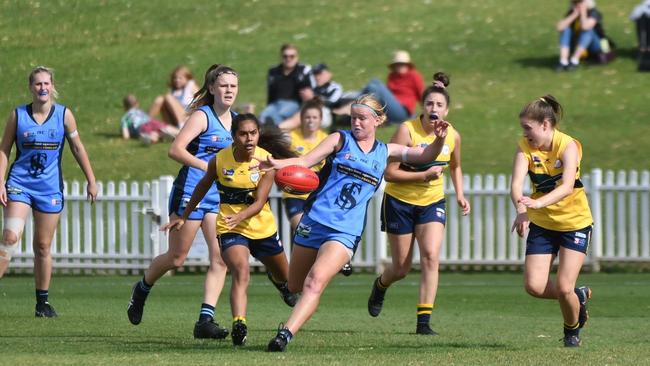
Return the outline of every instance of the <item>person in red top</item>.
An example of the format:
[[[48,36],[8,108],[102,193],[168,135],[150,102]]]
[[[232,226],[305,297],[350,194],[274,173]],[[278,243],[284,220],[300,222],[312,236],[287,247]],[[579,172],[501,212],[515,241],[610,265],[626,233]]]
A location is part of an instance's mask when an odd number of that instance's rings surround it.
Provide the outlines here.
[[[362,91],[362,93],[373,93],[385,105],[388,121],[394,123],[400,123],[409,119],[415,114],[415,108],[422,96],[424,89],[424,83],[421,74],[416,70],[415,66],[411,61],[409,53],[406,51],[400,50],[395,52],[392,63],[389,64],[390,72],[388,76],[387,85],[376,79],[371,80]]]

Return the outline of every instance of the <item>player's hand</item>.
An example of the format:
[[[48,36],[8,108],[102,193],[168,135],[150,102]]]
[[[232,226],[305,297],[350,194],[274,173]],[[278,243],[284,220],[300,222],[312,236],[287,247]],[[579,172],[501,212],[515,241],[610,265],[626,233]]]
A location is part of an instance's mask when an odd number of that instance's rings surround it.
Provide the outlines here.
[[[283,167],[284,165],[281,160],[274,159],[272,156],[268,155],[265,159],[261,159],[253,155],[253,159],[258,161],[260,163],[259,165],[259,169],[263,171],[269,171],[275,169],[279,169]]]
[[[531,198],[527,196],[525,196],[519,199],[519,203],[531,209],[538,209],[542,208],[542,203],[539,201]]]
[[[0,184],[0,204],[1,204],[6,207],[7,203],[7,195],[6,188],[3,183],[1,186]]]
[[[512,232],[516,231],[519,237],[523,237],[526,232],[528,229],[529,224],[529,220],[528,216],[526,212],[523,212],[518,214],[515,219],[512,226],[511,231]]]
[[[223,217],[224,223],[229,230],[233,229],[234,228],[242,221],[243,218],[240,214],[236,214],[231,216],[227,216]]]
[[[465,216],[469,215],[470,211],[471,213],[471,208],[470,204],[468,200],[466,200],[464,196],[457,198],[457,202],[462,211],[462,215]]]
[[[87,192],[87,200],[91,202],[91,204],[95,202],[97,200],[98,188],[96,182],[91,182],[93,183],[88,183],[86,188]]]
[[[180,231],[185,222],[186,221],[181,218],[174,218],[168,223],[164,225],[160,228],[160,231],[164,231],[166,232],[171,230]]]
[[[434,124],[434,132],[435,136],[440,138],[444,138],[447,136],[449,123],[447,121],[441,120],[436,120]]]
[[[442,166],[433,166],[429,168],[424,172],[424,178],[426,182],[433,180],[439,179],[442,176],[443,168]]]

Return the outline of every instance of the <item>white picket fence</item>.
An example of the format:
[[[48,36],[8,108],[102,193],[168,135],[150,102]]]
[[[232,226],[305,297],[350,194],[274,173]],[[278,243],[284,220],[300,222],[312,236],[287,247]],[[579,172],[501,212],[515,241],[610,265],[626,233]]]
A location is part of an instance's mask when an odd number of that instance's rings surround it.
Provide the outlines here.
[[[160,225],[168,221],[168,197],[172,184],[172,177],[166,176],[146,183],[126,182],[99,184],[99,199],[93,206],[86,202],[83,186],[74,181],[65,191],[66,203],[52,247],[55,270],[87,273],[100,271],[139,272],[146,268],[154,257],[167,248],[167,236],[159,230]],[[502,266],[520,266],[524,261],[525,241],[509,231],[516,213],[509,199],[509,178],[505,175],[475,175],[465,177],[465,194],[472,206],[472,214],[463,218],[455,201],[455,193],[447,179],[447,226],[440,256],[442,265],[498,268]],[[650,262],[650,172],[623,171],[615,172],[596,169],[583,177],[583,182],[588,193],[595,224],[593,238],[588,254],[587,264],[597,271],[602,262]],[[353,267],[380,271],[391,258],[385,234],[380,231],[380,207],[383,194],[381,190],[370,203],[364,238],[353,260]],[[33,224],[29,218],[21,243],[12,260],[10,270],[15,272],[30,271],[33,265]],[[281,240],[286,244],[290,243],[290,230],[281,201],[281,194],[274,189],[269,201],[279,223]],[[207,251],[203,238],[199,234],[185,264],[189,267],[207,266]],[[414,252],[414,264],[420,262],[417,247]],[[286,251],[290,256],[290,245],[285,245]]]

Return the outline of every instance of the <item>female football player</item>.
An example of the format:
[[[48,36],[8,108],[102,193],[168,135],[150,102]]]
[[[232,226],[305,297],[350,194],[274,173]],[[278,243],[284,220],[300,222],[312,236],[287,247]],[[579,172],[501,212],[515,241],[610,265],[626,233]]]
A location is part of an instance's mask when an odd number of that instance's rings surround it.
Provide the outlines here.
[[[464,198],[461,164],[461,144],[460,134],[449,126],[441,153],[434,161],[420,166],[396,162],[389,163],[385,172],[387,184],[381,210],[382,230],[387,232],[392,254],[392,262],[374,282],[368,304],[368,310],[371,316],[376,317],[381,311],[386,291],[391,284],[406,277],[411,268],[414,240],[417,240],[420,251],[421,279],[417,309],[416,334],[429,335],[436,335],[429,325],[437,290],[440,247],[443,241],[446,213],[442,172],[443,168],[449,166],[451,178],[456,192],[456,200],[464,216],[470,213],[470,203]],[[449,83],[449,77],[443,73],[435,73],[434,84],[424,91],[422,101],[423,113],[419,118],[402,123],[390,142],[411,146],[426,146],[434,142],[436,138],[434,131],[436,121],[445,119],[449,111],[450,96],[446,88]]]
[[[36,296],[35,317],[56,317],[57,313],[49,302],[48,298],[52,269],[51,245],[64,203],[61,164],[64,143],[67,138],[72,153],[87,179],[87,196],[89,201],[94,202],[97,195],[97,187],[94,174],[87,154],[78,132],[75,118],[69,109],[55,102],[58,95],[55,85],[53,71],[47,67],[39,66],[32,70],[29,76],[29,88],[32,95],[32,103],[18,107],[9,115],[0,146],[0,179],[4,179],[12,146],[15,142],[17,152],[15,160],[10,169],[7,180],[0,183],[0,202],[4,207],[4,228],[0,245],[0,278],[7,269],[13,252],[18,244],[28,215],[31,208],[35,227],[33,243]]]
[[[553,96],[547,95],[531,102],[523,108],[519,116],[523,137],[519,140],[514,162],[511,184],[511,197],[518,213],[512,227],[522,237],[527,230],[525,269],[525,290],[534,297],[558,300],[564,320],[564,346],[569,347],[580,347],[580,330],[588,319],[587,301],[591,296],[591,288],[584,286],[575,289],[576,281],[585,258],[587,249],[591,238],[593,221],[584,188],[580,178],[580,164],[582,156],[582,148],[579,141],[557,129],[563,111],[562,106]],[[522,194],[524,179],[528,174],[534,190],[530,197]],[[550,280],[549,273],[555,256],[560,256],[556,280]]]

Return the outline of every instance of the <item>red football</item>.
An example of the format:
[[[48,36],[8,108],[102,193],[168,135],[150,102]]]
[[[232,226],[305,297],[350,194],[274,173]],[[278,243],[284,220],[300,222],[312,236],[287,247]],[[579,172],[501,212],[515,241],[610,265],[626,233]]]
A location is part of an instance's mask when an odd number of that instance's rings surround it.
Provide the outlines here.
[[[309,193],[318,188],[319,183],[319,179],[316,173],[310,169],[299,165],[291,165],[278,170],[275,175],[275,182],[280,189],[288,193],[295,194],[302,194]]]

